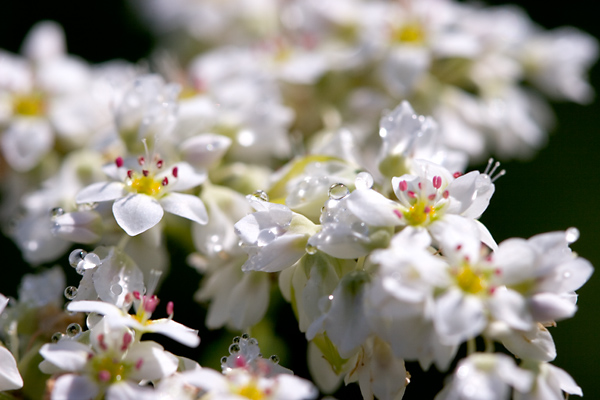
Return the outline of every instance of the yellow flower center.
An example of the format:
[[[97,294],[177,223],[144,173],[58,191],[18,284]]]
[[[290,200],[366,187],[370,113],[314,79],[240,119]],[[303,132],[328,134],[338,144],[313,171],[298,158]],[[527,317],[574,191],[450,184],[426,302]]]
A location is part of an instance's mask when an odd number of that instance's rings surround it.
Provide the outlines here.
[[[253,400],[262,400],[266,398],[265,393],[257,387],[256,382],[250,382],[250,383],[240,388],[237,392],[240,396]]]
[[[23,94],[15,96],[13,100],[13,113],[24,116],[39,116],[44,114],[45,106],[44,102],[43,97],[40,93],[32,93],[28,94]]]
[[[458,285],[464,292],[472,294],[477,294],[484,290],[487,286],[486,277],[483,273],[479,271],[475,271],[470,264],[464,263],[458,270],[455,278]]]
[[[427,201],[419,200],[407,211],[403,212],[403,214],[408,224],[414,226],[424,226],[429,224],[434,221],[437,217],[436,212],[436,208],[428,203]]]
[[[128,181],[128,187],[130,191],[155,197],[159,195],[163,185],[160,181],[154,179],[152,175],[146,176],[140,176],[134,177]]]
[[[425,33],[420,24],[413,22],[402,25],[392,31],[392,41],[398,43],[405,43],[420,44],[424,43],[425,39]]]
[[[107,355],[94,357],[91,364],[94,377],[101,383],[110,384],[126,379],[133,366],[128,363],[124,363],[108,354]]]

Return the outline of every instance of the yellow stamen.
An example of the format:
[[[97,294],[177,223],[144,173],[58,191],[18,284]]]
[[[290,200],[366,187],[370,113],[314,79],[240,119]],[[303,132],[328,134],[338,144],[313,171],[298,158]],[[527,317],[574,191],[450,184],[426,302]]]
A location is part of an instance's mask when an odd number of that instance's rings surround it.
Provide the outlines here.
[[[157,196],[160,192],[162,188],[162,183],[156,180],[151,176],[140,176],[142,177],[137,177],[131,180],[128,185],[130,190],[141,194],[145,194],[151,196]]]
[[[13,113],[24,116],[38,116],[43,115],[45,107],[42,95],[38,93],[33,93],[29,94],[24,94],[15,96],[13,100]]]
[[[414,22],[405,24],[398,28],[392,31],[392,41],[400,43],[405,43],[420,44],[425,41],[425,33],[419,24]]]
[[[481,274],[476,273],[470,265],[465,263],[465,264],[461,266],[456,276],[456,281],[459,287],[465,292],[472,294],[476,294],[481,292],[484,288],[484,280]]]

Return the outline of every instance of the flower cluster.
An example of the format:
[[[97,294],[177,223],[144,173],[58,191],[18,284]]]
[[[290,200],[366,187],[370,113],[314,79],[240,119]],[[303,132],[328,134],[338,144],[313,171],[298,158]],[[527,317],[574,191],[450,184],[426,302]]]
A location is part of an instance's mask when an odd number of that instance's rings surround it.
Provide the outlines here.
[[[335,392],[342,383],[357,382],[364,399],[399,400],[410,390],[411,368],[436,369],[449,375],[435,400],[558,399],[583,392],[567,372],[550,363],[558,356],[550,328],[576,314],[577,293],[593,273],[592,265],[569,248],[580,236],[576,228],[495,242],[493,229],[480,222],[505,171],[492,157],[482,172],[468,167],[492,155],[504,159],[531,155],[545,143],[552,118],[545,97],[588,103],[594,94],[584,75],[597,56],[597,41],[572,27],[543,31],[516,8],[483,6],[446,0],[369,1],[355,0],[248,0],[197,1],[132,0],[164,35],[167,51],[143,66],[115,60],[95,66],[67,53],[62,27],[48,20],[33,26],[19,56],[0,50],[0,152],[3,160],[0,223],[32,266],[59,261],[73,268],[70,286],[60,265],[23,278],[17,298],[0,297],[0,391],[27,399],[203,399],[304,400]],[[219,372],[172,353],[144,334],[161,335],[192,349],[200,345],[198,331],[174,320],[174,302],[161,306],[158,295],[167,276],[189,266],[175,265],[173,249],[203,276],[195,301],[207,305],[206,328],[262,332],[275,342],[269,303],[285,299],[308,343],[308,366],[315,385],[279,365],[279,357],[263,358],[257,339],[245,333],[235,337]],[[165,309],[166,318],[151,318]]]

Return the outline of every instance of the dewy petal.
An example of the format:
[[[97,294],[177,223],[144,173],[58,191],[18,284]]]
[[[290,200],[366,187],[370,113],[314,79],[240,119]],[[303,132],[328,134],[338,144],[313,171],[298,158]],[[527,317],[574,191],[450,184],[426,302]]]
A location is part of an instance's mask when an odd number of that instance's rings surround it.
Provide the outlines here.
[[[164,210],[168,212],[188,219],[203,225],[208,222],[208,214],[205,205],[199,197],[193,195],[177,193],[169,193],[160,199],[159,201]]]
[[[1,145],[1,149],[5,159],[10,165],[14,169],[19,172],[25,172],[30,170],[38,164],[41,160],[52,148],[54,141],[54,136],[50,125],[45,119],[35,118],[15,118],[0,139]]]
[[[163,209],[157,200],[149,196],[141,194],[133,194],[115,201],[112,208],[115,219],[119,226],[130,236],[135,236],[151,228],[160,222],[164,214]]]
[[[141,399],[148,400],[157,400],[158,398],[153,388],[149,386],[141,386],[134,382],[128,381],[125,381],[108,386],[105,398],[108,400],[137,400]]]
[[[15,359],[10,351],[0,345],[0,392],[7,390],[13,390],[21,388],[23,385],[23,381],[19,373]]]
[[[269,275],[255,272],[247,272],[242,279],[229,294],[231,315],[230,320],[234,329],[244,330],[258,323],[264,316],[268,308],[270,293],[270,282]],[[251,297],[252,301],[248,301]]]
[[[395,212],[399,207],[397,203],[388,199],[379,193],[373,190],[356,190],[347,198],[347,205],[349,210],[360,219],[370,225],[375,226],[390,226],[405,225],[403,219],[398,217]]]
[[[242,266],[242,270],[246,272],[251,270],[267,272],[278,272],[293,265],[298,260],[306,253],[305,247],[308,239],[307,235],[296,235],[291,234],[287,235],[283,235],[260,249],[259,253],[250,257]]]
[[[70,400],[93,399],[97,396],[99,389],[98,385],[91,381],[88,377],[70,374],[66,374],[59,377],[54,384],[51,396],[51,400]]]
[[[218,162],[223,156],[229,148],[231,146],[232,140],[225,136],[213,134],[202,134],[186,139],[180,146],[181,153],[183,158],[196,167],[207,168]]]
[[[95,313],[111,317],[119,317],[123,315],[123,311],[115,305],[102,301],[90,301],[87,300],[83,301],[75,301],[68,303],[67,310],[73,312],[78,312]]]
[[[76,201],[78,204],[100,202],[114,200],[123,197],[125,194],[125,185],[121,182],[96,182],[82,189],[76,196]]]

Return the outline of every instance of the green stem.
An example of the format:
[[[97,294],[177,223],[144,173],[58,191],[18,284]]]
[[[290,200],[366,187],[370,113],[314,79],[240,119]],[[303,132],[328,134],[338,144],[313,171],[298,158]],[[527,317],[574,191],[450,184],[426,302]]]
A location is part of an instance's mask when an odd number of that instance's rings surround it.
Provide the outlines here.
[[[467,356],[468,356],[476,352],[477,351],[476,346],[476,342],[475,338],[472,338],[467,341]]]
[[[129,235],[125,234],[124,234],[119,241],[117,247],[120,250],[124,250],[125,246],[128,244],[130,237]]]
[[[485,352],[488,353],[494,353],[495,351],[495,342],[491,339],[487,337],[484,337],[485,345]]]

